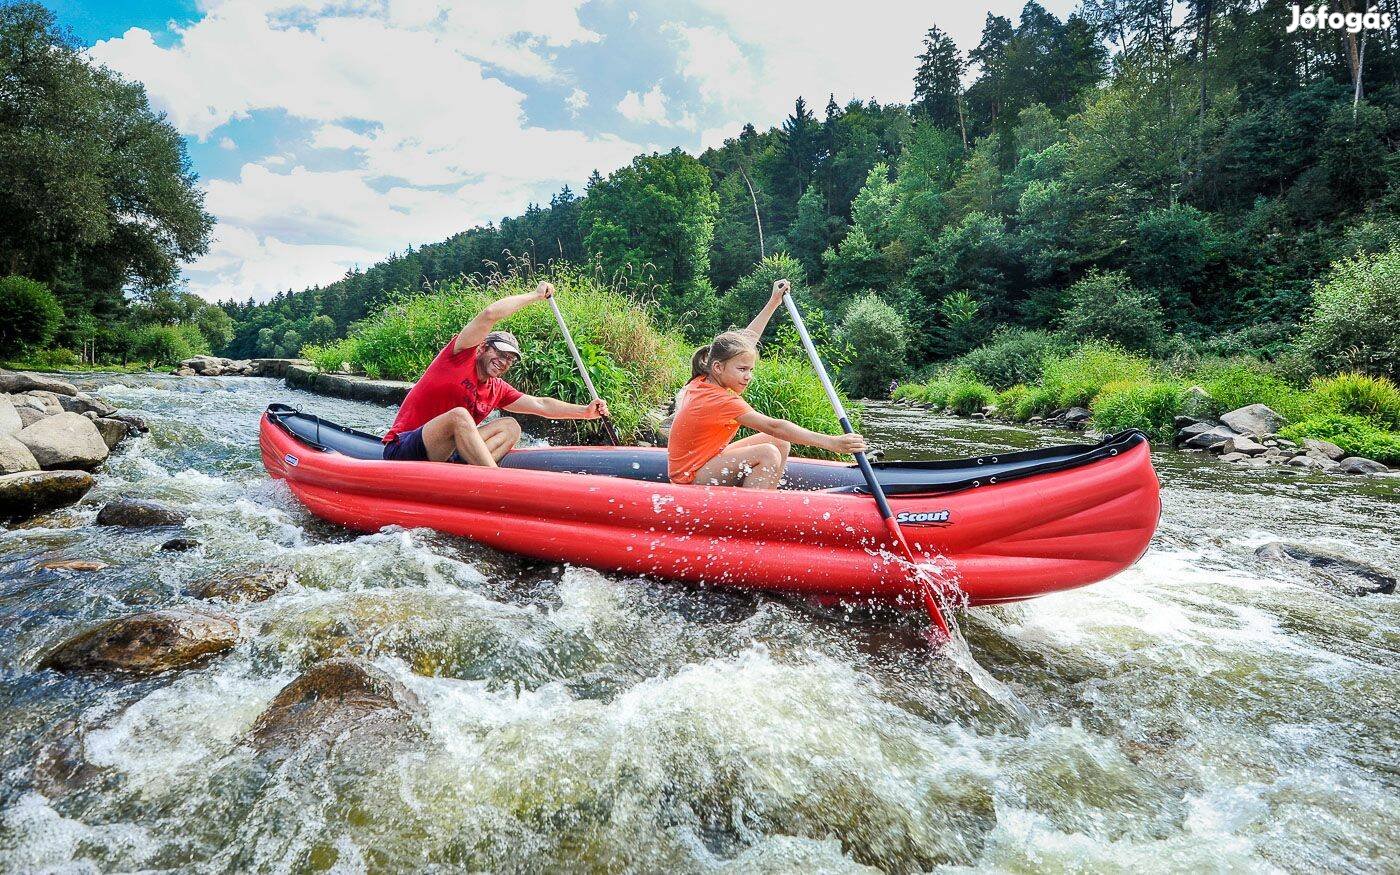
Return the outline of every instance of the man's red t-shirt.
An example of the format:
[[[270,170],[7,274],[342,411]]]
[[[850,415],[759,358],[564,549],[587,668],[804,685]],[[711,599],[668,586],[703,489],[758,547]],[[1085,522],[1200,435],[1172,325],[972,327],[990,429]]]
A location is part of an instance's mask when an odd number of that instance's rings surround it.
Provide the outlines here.
[[[479,424],[494,410],[508,406],[524,395],[500,378],[490,377],[484,382],[477,380],[476,365],[479,346],[457,353],[453,351],[455,336],[435,358],[404,400],[390,429],[383,438],[384,443],[390,443],[398,434],[418,428],[434,418],[456,407],[465,407]]]

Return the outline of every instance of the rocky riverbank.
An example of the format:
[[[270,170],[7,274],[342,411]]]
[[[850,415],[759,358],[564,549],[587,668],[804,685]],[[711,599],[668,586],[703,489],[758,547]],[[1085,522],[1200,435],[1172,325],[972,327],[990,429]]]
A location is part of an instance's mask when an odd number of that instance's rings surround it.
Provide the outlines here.
[[[1331,442],[1306,438],[1300,443],[1280,437],[1278,431],[1288,424],[1285,417],[1263,404],[1253,404],[1213,417],[1176,416],[1171,449],[1216,454],[1221,461],[1255,467],[1275,465],[1302,470],[1354,475],[1390,473],[1390,467],[1374,460],[1349,454]],[[1092,411],[1081,407],[1073,407],[1055,411],[1045,417],[1033,417],[1025,423],[1013,423],[994,406],[987,406],[967,417],[976,420],[993,420],[1028,426],[1086,432],[1092,427]],[[919,402],[901,401],[906,406],[933,408]],[[948,415],[960,415],[951,408],[940,411]],[[1193,389],[1205,398],[1203,390]]]
[[[78,502],[94,484],[91,474],[124,439],[147,431],[146,423],[138,416],[122,412],[105,400],[80,391],[71,383],[56,377],[26,372],[0,371],[0,519],[24,519],[45,511]]]

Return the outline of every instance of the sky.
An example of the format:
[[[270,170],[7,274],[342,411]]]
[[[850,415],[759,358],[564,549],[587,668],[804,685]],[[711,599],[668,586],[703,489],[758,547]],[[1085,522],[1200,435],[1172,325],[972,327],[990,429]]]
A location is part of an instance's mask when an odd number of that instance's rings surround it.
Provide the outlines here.
[[[934,23],[950,34],[964,51],[976,45],[988,11],[1015,18],[1022,3],[897,2],[813,3],[797,0],[156,0],[144,3],[49,0],[48,4],[95,61],[144,84],[151,101],[183,135],[209,211],[217,220],[208,252],[182,271],[187,288],[211,300],[264,300],[279,291],[328,283],[396,252],[515,214],[568,185],[580,192],[590,171],[611,172],[638,154],[678,147],[697,154],[752,123],[761,130],[782,121],[801,94],[819,114],[829,96],[907,103],[923,33]],[[1068,15],[1074,0],[1041,0],[1056,15]]]

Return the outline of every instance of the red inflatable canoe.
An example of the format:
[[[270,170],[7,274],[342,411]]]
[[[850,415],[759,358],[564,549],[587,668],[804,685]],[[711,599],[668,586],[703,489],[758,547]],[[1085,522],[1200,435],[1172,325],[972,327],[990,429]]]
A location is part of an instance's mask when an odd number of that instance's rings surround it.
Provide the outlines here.
[[[667,481],[665,449],[572,447],[515,450],[495,469],[444,463],[383,461],[377,438],[274,403],[261,419],[260,438],[263,461],[270,475],[283,479],[312,513],[331,522],[370,532],[386,526],[425,527],[469,538],[501,550],[610,571],[802,594],[828,600],[921,604],[907,568],[887,553],[888,533],[855,465],[794,459],[782,489],[774,492],[672,484]],[[976,605],[1024,599],[1100,581],[1130,566],[1145,551],[1160,514],[1158,483],[1143,434],[1133,430],[1092,443],[950,461],[878,463],[874,467],[910,542]]]

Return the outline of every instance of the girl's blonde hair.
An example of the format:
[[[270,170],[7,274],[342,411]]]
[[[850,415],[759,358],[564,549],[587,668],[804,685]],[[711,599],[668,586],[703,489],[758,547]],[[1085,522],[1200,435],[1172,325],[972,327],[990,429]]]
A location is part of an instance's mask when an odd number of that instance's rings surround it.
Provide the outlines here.
[[[708,375],[713,365],[725,362],[745,352],[757,354],[756,340],[751,332],[742,330],[722,332],[708,345],[698,348],[692,356],[692,379],[704,375]]]

